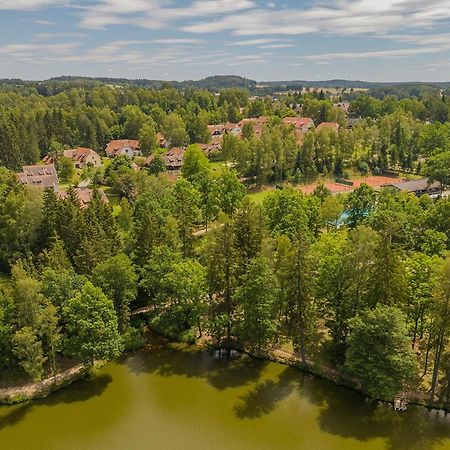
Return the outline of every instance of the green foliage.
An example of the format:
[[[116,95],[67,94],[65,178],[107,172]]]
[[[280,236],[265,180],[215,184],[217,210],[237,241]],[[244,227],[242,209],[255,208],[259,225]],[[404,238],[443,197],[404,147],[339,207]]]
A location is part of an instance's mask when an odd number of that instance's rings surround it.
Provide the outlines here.
[[[130,259],[125,254],[121,253],[112,257],[96,266],[93,273],[92,278],[94,285],[100,288],[109,299],[113,301],[118,320],[119,331],[123,332],[128,329],[129,313],[129,305],[135,298],[137,294],[137,278],[134,267]]]
[[[155,129],[153,124],[149,123],[142,126],[139,133],[139,138],[140,148],[143,155],[147,156],[152,153],[159,148],[159,144]]]
[[[209,162],[207,158],[199,146],[195,145],[190,145],[187,149],[184,155],[184,164],[182,168],[182,174],[188,181],[195,182],[196,179],[209,170]]]
[[[149,164],[148,167],[150,174],[155,175],[166,172],[166,168],[164,160],[161,156],[161,155],[156,154]]]
[[[176,147],[182,146],[186,144],[188,140],[188,135],[186,131],[186,126],[182,118],[178,114],[174,113],[170,113],[164,120],[162,127],[162,131],[166,139],[170,142],[171,146]]]
[[[58,165],[58,174],[60,179],[63,183],[67,183],[71,181],[75,175],[76,172],[75,167],[73,161],[69,158],[63,156],[63,157],[59,158]]]
[[[218,178],[218,204],[220,209],[227,215],[231,216],[241,204],[246,192],[245,188],[239,180],[235,171],[231,170],[224,170]]]
[[[108,360],[118,357],[124,347],[118,331],[118,323],[112,300],[108,299],[99,288],[95,287],[88,281],[79,293],[74,297],[66,301],[62,309],[62,315],[66,332],[65,349],[71,355],[91,364],[97,359]]]
[[[374,310],[367,310],[350,321],[350,330],[349,345],[346,355],[346,369],[359,380],[370,395],[376,398],[391,400],[395,395],[404,390],[415,377],[417,368],[415,356],[410,344],[404,316],[397,308],[378,305]]]
[[[236,291],[236,300],[239,305],[242,318],[238,326],[238,334],[243,342],[247,342],[259,349],[261,349],[269,344],[274,339],[276,330],[276,321],[274,320],[275,304],[278,291],[277,288],[277,281],[271,270],[268,261],[262,257],[258,257],[251,261],[245,274],[242,279],[242,283]]]
[[[351,228],[361,224],[365,217],[369,215],[374,206],[376,197],[374,190],[364,183],[348,195],[346,202],[347,222]]]
[[[437,181],[441,183],[444,187],[450,185],[450,151],[434,153],[427,161],[424,170],[425,175],[429,177],[429,182]]]
[[[21,367],[34,381],[38,381],[42,378],[44,371],[43,365],[46,359],[43,354],[42,347],[42,343],[37,338],[31,327],[23,327],[15,333],[12,339],[13,351],[18,360]]]

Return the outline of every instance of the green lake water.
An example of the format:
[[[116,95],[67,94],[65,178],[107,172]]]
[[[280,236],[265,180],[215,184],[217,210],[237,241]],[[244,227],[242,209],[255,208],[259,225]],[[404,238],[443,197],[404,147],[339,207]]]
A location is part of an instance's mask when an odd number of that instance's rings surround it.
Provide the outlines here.
[[[136,353],[116,363],[107,364],[95,379],[79,381],[45,399],[9,407],[0,407],[0,446],[1,450],[167,449],[250,449],[361,450],[377,449],[408,450],[437,450],[450,449],[450,416],[417,407],[409,407],[407,413],[395,413],[390,407],[370,401],[360,394],[282,365],[245,358],[229,362],[212,358],[208,354],[189,351],[174,347]]]

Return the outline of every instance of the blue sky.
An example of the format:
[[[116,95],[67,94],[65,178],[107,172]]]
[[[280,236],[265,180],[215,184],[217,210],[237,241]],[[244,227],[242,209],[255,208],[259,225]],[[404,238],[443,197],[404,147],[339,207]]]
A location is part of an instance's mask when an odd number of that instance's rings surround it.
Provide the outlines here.
[[[307,79],[312,80],[340,78],[374,81],[450,81],[450,0],[154,0],[0,0],[0,78],[44,79],[52,76],[75,75],[184,80],[197,79],[214,74],[236,74],[259,80]]]

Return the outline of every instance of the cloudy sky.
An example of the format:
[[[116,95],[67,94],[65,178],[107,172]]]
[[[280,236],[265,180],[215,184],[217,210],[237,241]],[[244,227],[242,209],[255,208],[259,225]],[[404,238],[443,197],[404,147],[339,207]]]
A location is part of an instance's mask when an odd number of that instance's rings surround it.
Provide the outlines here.
[[[450,81],[450,0],[160,0],[0,0],[0,78],[42,79],[62,75],[78,75],[181,80],[196,79],[215,74],[236,74],[259,80],[307,79],[311,80],[340,78],[376,81]]]

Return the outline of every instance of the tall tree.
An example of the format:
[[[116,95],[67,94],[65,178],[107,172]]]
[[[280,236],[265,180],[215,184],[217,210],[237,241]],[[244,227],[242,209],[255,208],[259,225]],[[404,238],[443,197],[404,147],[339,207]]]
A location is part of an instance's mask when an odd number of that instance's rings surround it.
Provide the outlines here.
[[[257,257],[251,261],[245,274],[242,279],[242,284],[236,289],[236,300],[238,307],[242,315],[242,321],[239,322],[238,333],[242,341],[246,342],[260,350],[274,339],[276,330],[275,301],[278,292],[277,287],[277,281],[270,268],[268,261],[263,257]]]
[[[450,257],[447,257],[440,270],[435,298],[436,300],[435,313],[435,323],[436,337],[434,365],[432,378],[432,382],[430,394],[430,405],[434,402],[439,372],[446,346],[450,336]]]
[[[96,266],[92,277],[94,285],[98,286],[108,298],[113,301],[118,320],[119,331],[123,333],[127,329],[129,320],[129,304],[136,298],[137,292],[137,278],[134,267],[130,259],[125,254],[121,253],[112,257]]]
[[[117,357],[121,353],[123,346],[118,330],[118,322],[113,303],[100,289],[87,282],[79,293],[73,298],[66,301],[62,309],[62,315],[66,332],[65,347],[68,353],[73,356],[81,359],[88,364],[92,365],[96,359],[108,360]]]
[[[43,356],[42,343],[37,338],[32,328],[30,327],[23,327],[15,333],[12,339],[13,351],[19,361],[19,363],[22,368],[33,380],[37,381],[41,379],[44,373],[43,365],[47,359]]]
[[[352,375],[356,376],[370,395],[378,399],[390,400],[407,386],[414,378],[417,367],[415,355],[411,348],[405,318],[398,308],[387,306],[379,305],[373,310],[367,310],[354,318],[350,322],[349,346],[346,355],[345,367]]]

